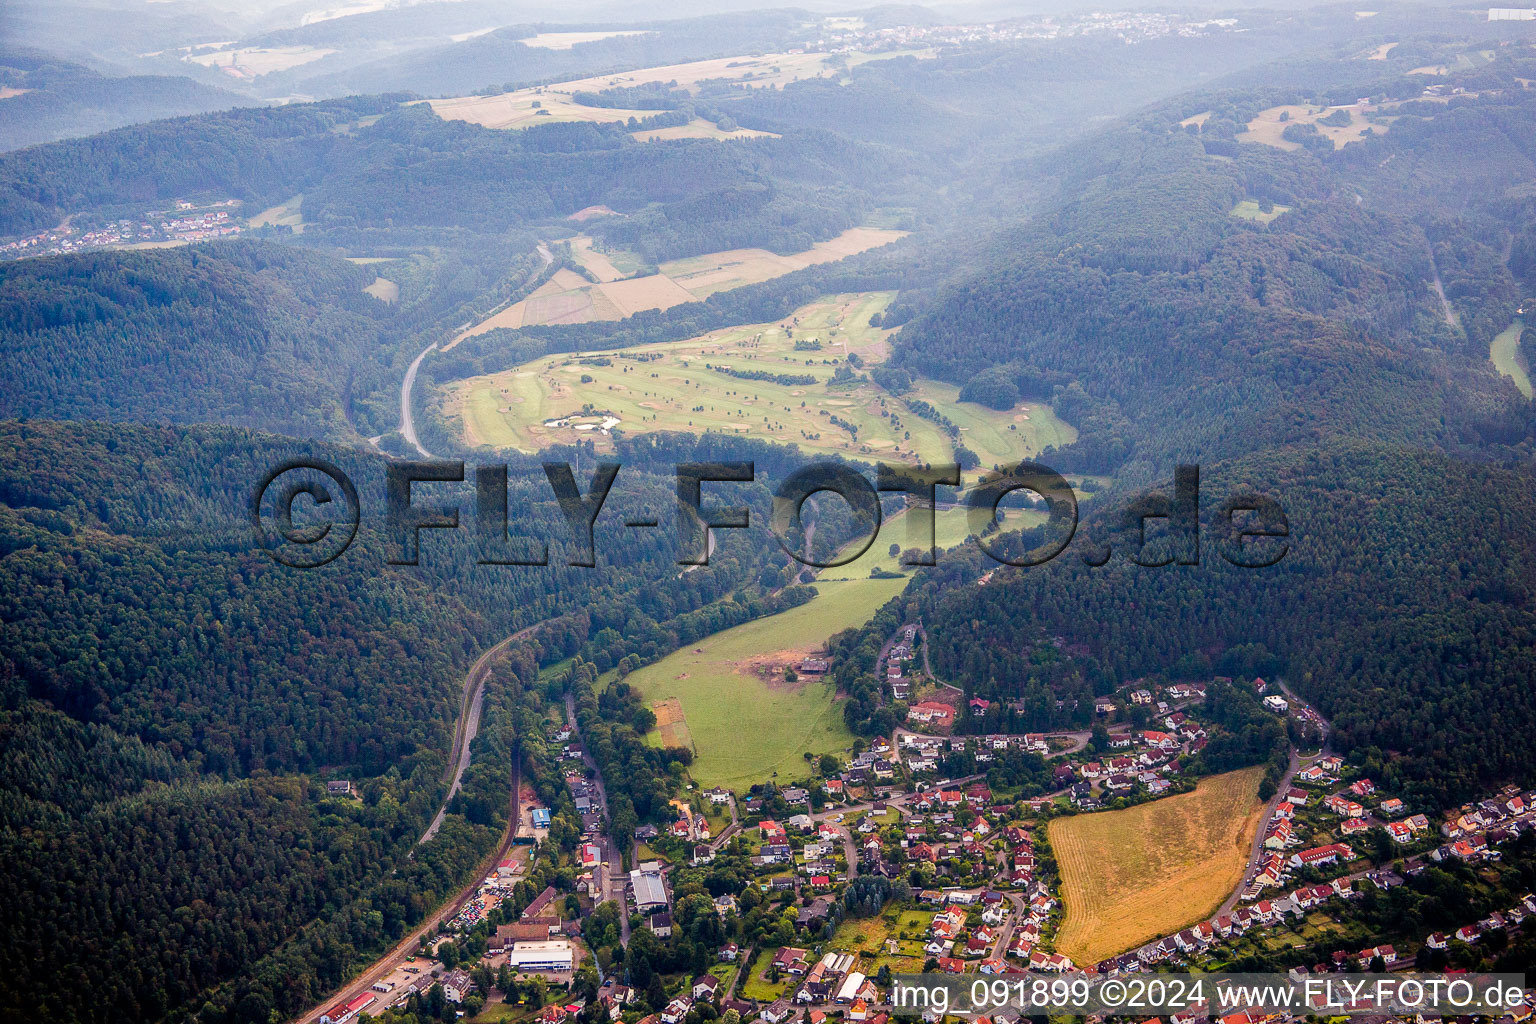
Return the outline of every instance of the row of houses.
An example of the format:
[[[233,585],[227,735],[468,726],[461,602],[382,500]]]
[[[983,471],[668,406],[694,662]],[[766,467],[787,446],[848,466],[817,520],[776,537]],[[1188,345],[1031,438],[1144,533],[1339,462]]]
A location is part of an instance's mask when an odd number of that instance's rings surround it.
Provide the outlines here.
[[[1514,906],[1505,911],[1496,911],[1479,921],[1462,926],[1449,936],[1442,933],[1432,933],[1426,938],[1425,945],[1428,949],[1441,950],[1447,949],[1452,938],[1468,944],[1475,944],[1489,932],[1523,926],[1524,921],[1536,913],[1536,895],[1527,894]]]

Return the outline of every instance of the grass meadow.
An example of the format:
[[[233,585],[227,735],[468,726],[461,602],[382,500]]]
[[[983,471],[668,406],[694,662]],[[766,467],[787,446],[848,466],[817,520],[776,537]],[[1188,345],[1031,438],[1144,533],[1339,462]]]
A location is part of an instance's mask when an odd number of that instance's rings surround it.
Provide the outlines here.
[[[778,771],[795,772],[804,769],[803,754],[841,751],[853,743],[831,684],[807,676],[793,684],[784,682],[782,667],[797,662],[840,630],[860,625],[905,585],[906,579],[817,582],[818,597],[803,606],[714,634],[627,676],[650,703],[673,697],[679,702],[697,753],[690,774],[700,786],[740,788],[770,778]]]
[[[849,387],[833,386],[830,379],[853,353],[867,366],[885,360],[888,331],[869,325],[870,317],[885,310],[894,292],[839,294],[808,304],[780,322],[728,328],[692,339],[610,352],[546,356],[502,373],[458,381],[445,389],[444,415],[459,426],[466,445],[534,452],[550,444],[605,440],[590,428],[606,413],[618,418],[620,430],[715,432],[795,444],[808,453],[841,455],[870,461],[942,462],[950,459],[953,447],[941,428],[909,411],[904,402],[868,382]],[[956,386],[920,381],[914,396],[932,402],[961,429],[962,442],[977,452],[985,465],[1005,463],[1075,439],[1075,431],[1042,403],[1025,403],[1003,412],[959,401]],[[741,379],[741,372],[814,379],[812,383]]]

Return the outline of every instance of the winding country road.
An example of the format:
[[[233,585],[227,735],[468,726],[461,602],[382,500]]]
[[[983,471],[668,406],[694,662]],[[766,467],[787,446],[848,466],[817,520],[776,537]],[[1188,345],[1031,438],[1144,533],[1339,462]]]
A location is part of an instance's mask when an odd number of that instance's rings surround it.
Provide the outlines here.
[[[438,342],[434,341],[423,350],[410,364],[403,380],[401,388],[401,411],[400,432],[405,439],[423,458],[431,458],[431,454],[421,444],[416,433],[411,406],[411,393],[420,365],[427,355],[438,348]]]
[[[435,931],[440,923],[455,917],[478,892],[485,866],[496,864],[506,856],[517,834],[520,822],[521,807],[519,802],[520,766],[514,762],[511,776],[508,824],[494,852],[467,885],[441,904],[437,911],[347,985],[293,1020],[302,1022],[315,1020],[326,1008],[370,990],[373,984],[386,978],[418,949],[422,938]],[[455,728],[455,738],[449,762],[450,789],[432,822],[417,844],[422,844],[436,835],[442,824],[453,796],[457,794],[470,758],[470,746],[478,731],[484,696],[484,684],[491,660],[510,645],[531,635],[543,623],[537,623],[507,637],[484,652],[465,674],[460,716]]]
[[[430,825],[419,840],[417,845],[424,844],[436,835],[442,825],[452,800],[460,790],[463,776],[469,764],[471,744],[478,732],[484,701],[484,683],[491,659],[510,645],[529,636],[541,624],[535,624],[507,637],[483,653],[474,663],[465,675],[460,714],[455,727],[455,736],[445,777],[451,784],[443,802]]]
[[[440,924],[458,915],[477,893],[486,869],[505,858],[513,843],[520,824],[520,806],[518,798],[520,783],[520,768],[515,762],[512,767],[508,824],[493,854],[477,868],[471,882],[443,903],[418,926],[387,952],[347,984],[293,1019],[293,1023],[315,1021],[328,1008],[371,990],[372,986],[390,976],[400,965],[413,958],[424,938],[436,932]],[[376,1004],[368,1009],[377,1014],[383,1007]]]
[[[431,453],[422,445],[416,432],[412,410],[411,395],[419,369],[424,359],[439,346],[439,342],[434,341],[421,351],[410,364],[402,382],[400,407],[401,411],[399,431],[407,442],[424,458],[432,458]],[[532,281],[553,262],[553,254],[542,241],[537,247],[537,251],[542,261],[541,266],[529,275],[528,282]]]

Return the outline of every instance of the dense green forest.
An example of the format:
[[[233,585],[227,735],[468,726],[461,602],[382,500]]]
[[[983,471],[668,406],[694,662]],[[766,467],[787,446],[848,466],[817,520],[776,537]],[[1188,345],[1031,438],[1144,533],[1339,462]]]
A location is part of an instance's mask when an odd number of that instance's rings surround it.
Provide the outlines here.
[[[658,203],[646,216],[658,260],[759,243],[788,253],[833,235],[855,218],[872,187],[896,185],[914,169],[914,155],[892,160],[892,153],[812,130],[728,147],[704,144],[649,146],[630,137],[624,124],[549,124],[530,131],[499,131],[440,119],[423,105],[400,106],[401,96],[380,96],[274,108],[242,109],[175,121],[162,121],[0,156],[0,235],[54,226],[66,215],[86,209],[103,218],[139,214],[150,204],[191,196],[240,199],[257,211],[303,193],[302,214],[313,230],[342,232],[368,228],[457,228],[484,235],[564,217],[593,204],[628,212]]]
[[[479,567],[468,520],[454,540],[423,537],[420,567],[390,567],[383,529],[382,459],[236,429],[7,421],[0,429],[0,594],[0,724],[5,813],[0,842],[10,863],[4,897],[23,912],[8,918],[7,943],[33,950],[19,980],[23,1013],[58,1020],[151,1020],[256,997],[229,1020],[266,1020],[266,1006],[295,1013],[417,920],[490,849],[504,811],[511,748],[525,735],[508,724],[527,711],[521,701],[493,694],[477,747],[474,764],[448,827],[409,861],[403,860],[443,796],[442,775],[465,668],[484,647],[518,628],[550,622],[545,648],[511,658],[512,675],[535,684],[537,655],[552,660],[581,650],[606,651],[622,627],[652,659],[680,641],[662,625],[676,618],[687,637],[709,628],[708,610],[784,558],[766,531],[735,531],[720,544],[709,571],[678,574],[672,538],[636,537],[619,524],[625,514],[671,507],[673,479],[631,465],[613,493],[598,532],[599,569],[565,566],[564,528],[541,472],[510,474],[512,533],[550,540],[550,567]],[[358,481],[366,520],[353,549],[322,571],[286,571],[253,545],[244,515],[251,489],[267,466],[290,455],[321,456],[343,467]],[[326,798],[321,780],[339,775],[359,781],[363,802]],[[45,982],[67,969],[82,984],[61,988]],[[640,631],[638,592],[654,637]]]
[[[224,243],[157,253],[99,252],[15,263],[0,278],[0,416],[37,418],[231,423],[299,435],[311,432],[334,436],[347,433],[346,387],[356,365],[383,357],[379,336],[392,311],[362,290],[375,278],[371,270],[331,257],[273,244]]]
[[[1389,130],[1339,150],[1288,152],[1237,140],[1239,129],[1262,109],[1315,96],[1417,96],[1423,85],[1393,69],[1361,69],[1369,83],[1312,91],[1269,86],[1184,97],[1041,162],[1063,186],[1032,220],[995,238],[982,265],[937,288],[896,337],[895,367],[964,384],[963,398],[1006,409],[1022,398],[1046,401],[1081,430],[1078,442],[1042,457],[1055,468],[1117,475],[1109,505],[1095,501],[1072,549],[1045,567],[1001,571],[985,589],[973,584],[994,563],[970,546],[919,578],[900,601],[834,644],[850,728],[884,733],[906,710],[885,700],[873,671],[879,644],[900,621],[926,621],[937,673],[974,694],[1016,701],[1021,728],[1081,727],[1092,698],[1137,677],[1281,674],[1332,718],[1339,747],[1361,755],[1390,750],[1382,771],[1428,807],[1478,793],[1503,780],[1536,778],[1517,736],[1536,722],[1527,679],[1533,608],[1523,579],[1528,561],[1533,408],[1488,362],[1489,343],[1536,290],[1527,251],[1535,206],[1521,183],[1536,174],[1536,95],[1515,81],[1533,62],[1518,50],[1466,80],[1487,92],[1395,108]],[[1198,565],[1145,568],[1127,563],[1137,533],[1118,524],[1137,492],[1166,491],[1175,461],[1201,463],[1205,534]],[[1269,569],[1236,569],[1223,559],[1222,502],[1237,493],[1265,494],[1286,510],[1291,530],[1287,557]],[[1232,215],[1242,199],[1288,208],[1266,225]],[[1102,569],[1084,563],[1107,540],[1120,554]],[[1409,43],[1404,62],[1446,51]],[[1068,656],[1048,638],[1084,645],[1090,653]],[[1443,281],[1450,315],[1430,284]],[[1205,111],[1199,127],[1177,123]]]

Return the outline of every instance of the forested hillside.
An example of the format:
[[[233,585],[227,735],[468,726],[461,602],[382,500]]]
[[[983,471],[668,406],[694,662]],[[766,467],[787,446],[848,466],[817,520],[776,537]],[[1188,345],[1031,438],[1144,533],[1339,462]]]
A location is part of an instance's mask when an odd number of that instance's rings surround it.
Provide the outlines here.
[[[423,105],[398,106],[401,97],[370,97],[269,109],[243,109],[182,121],[164,121],[0,156],[0,235],[51,227],[69,214],[87,210],[100,217],[139,216],[149,204],[191,196],[240,199],[255,212],[303,193],[302,214],[312,230],[336,232],[388,227],[395,230],[456,228],[480,235],[566,217],[588,206],[605,205],[626,213],[656,202],[662,229],[672,237],[655,254],[662,259],[757,243],[789,251],[836,234],[868,201],[868,190],[910,175],[913,160],[810,131],[795,138],[760,139],[729,146],[690,143],[653,147],[629,137],[625,124],[550,124],[533,131],[499,131],[440,119]],[[738,198],[699,205],[708,194],[740,190]],[[793,229],[775,236],[779,224]]]
[[[719,16],[548,50],[518,40],[571,25],[480,25],[493,3],[339,16],[255,37],[254,45],[338,48],[261,83],[295,102],[186,116],[0,154],[0,236],[94,228],[217,204],[251,237],[140,251],[81,251],[0,263],[0,860],[1,942],[20,953],[0,1021],[270,1023],[312,1008],[470,879],[502,833],[513,772],[554,811],[555,825],[513,900],[518,910],[547,883],[574,890],[578,818],[552,737],[567,695],[611,797],[611,835],[625,848],[641,820],[668,825],[694,752],[647,735],[656,718],[627,674],[714,633],[812,600],[805,576],[768,529],[771,490],[806,458],[753,432],[770,418],[754,382],[850,381],[870,415],[927,417],[957,449],[997,411],[1023,437],[1073,438],[1039,457],[1091,492],[1075,544],[1045,567],[1002,569],[970,545],[948,554],[863,626],[832,638],[827,706],[858,736],[887,735],[906,718],[876,662],[899,625],[921,620],[934,676],[997,704],[958,731],[1090,729],[1094,699],[1135,679],[1280,676],[1333,721],[1335,744],[1418,807],[1536,780],[1526,738],[1536,730],[1536,406],[1526,395],[1536,286],[1536,46],[1457,10],[1364,17],[1333,7],[1194,27],[1154,11],[1106,27],[985,29],[878,60],[764,89],[743,79],[653,83],[584,96],[573,121],[503,131],[440,118],[418,93],[478,90],[491,97],[548,77],[766,51],[834,30],[802,10]],[[443,385],[557,353],[622,348],[785,319],[830,295],[895,292],[859,309],[861,349],[840,320],[760,364],[729,366],[728,406],[740,431],[649,434],[587,405],[574,443],[529,456],[476,449],[446,426]],[[323,457],[352,475],[362,498],[358,543],[323,569],[285,570],[257,545],[248,516],[256,482],[286,456]],[[549,547],[548,565],[512,565],[479,534],[474,480],[416,484],[415,503],[458,508],[458,530],[422,530],[419,565],[405,565],[386,530],[386,455],[425,451],[505,463],[510,536]],[[1202,466],[1200,564],[1150,568],[1128,562],[1140,529],[1122,513],[1184,462]],[[678,462],[753,461],[753,485],[710,484],[705,505],[750,508],[750,530],[718,530],[708,569],[682,571],[674,532]],[[1247,693],[1213,682],[1204,769],[1284,761],[1283,728]],[[434,840],[418,842],[444,799],[467,667],[490,646],[516,636],[493,669],[466,783]],[[1273,498],[1289,517],[1286,557],[1262,569],[1230,566],[1224,501],[1249,492]],[[601,457],[623,463],[585,567],[541,464],[567,462],[584,493]],[[703,256],[669,308],[559,306],[598,282],[634,299],[664,260]],[[0,114],[43,109],[64,77],[42,65],[0,74]],[[834,263],[775,262],[863,224],[904,238]],[[827,554],[859,533],[830,496],[798,541]],[[613,921],[603,970],[678,971],[647,931],[624,961]],[[474,398],[537,427],[569,414],[510,386]],[[775,687],[805,655],[788,636],[752,669]],[[709,962],[721,938],[710,900],[684,947]],[[931,27],[932,16],[886,8],[836,22]],[[1041,793],[1056,764],[1030,755],[1005,773]],[[792,916],[762,913],[758,937],[797,941]],[[590,124],[579,116],[629,103],[650,118]],[[513,308],[561,274],[578,282],[544,294],[541,318]],[[668,371],[633,351],[632,387]],[[503,312],[513,324],[447,344]],[[1014,553],[1040,539],[1032,532],[999,541]],[[356,798],[327,794],[325,781],[346,778]],[[694,131],[650,143],[641,129]],[[365,86],[378,94],[307,101]]]
[[[1097,416],[1076,447],[1057,456],[1060,468],[1110,472],[1129,456],[1149,462],[1233,456],[1258,447],[1342,435],[1438,446],[1509,443],[1526,436],[1529,409],[1487,363],[1488,342],[1513,317],[1522,289],[1501,256],[1529,229],[1531,200],[1505,188],[1531,176],[1536,152],[1536,96],[1522,90],[1403,113],[1386,133],[1323,156],[1229,141],[1236,126],[1284,94],[1231,97],[1199,135],[1178,129],[1178,112],[1203,100],[1162,108],[1050,165],[1066,179],[1062,197],[1049,212],[1001,239],[990,266],[949,286],[900,333],[894,361],[907,368],[968,384],[977,399],[1006,406],[1018,394],[1050,399],[1065,380],[1082,386],[1079,414]],[[1288,208],[1266,226],[1231,214],[1244,199]],[[1438,269],[1461,323],[1448,324],[1431,284]],[[1403,199],[1422,179],[1441,183],[1409,206]],[[1457,160],[1469,148],[1488,154],[1488,160]],[[1488,187],[1495,172],[1504,189]]]
[[[405,859],[442,797],[444,761],[460,705],[463,673],[476,654],[520,627],[558,619],[549,641],[557,658],[616,628],[669,650],[668,620],[708,607],[763,571],[772,541],[765,531],[722,542],[709,572],[677,574],[672,537],[637,537],[616,523],[624,512],[670,507],[672,480],[628,468],[597,537],[602,569],[569,568],[564,527],[542,474],[530,460],[510,476],[513,534],[550,540],[550,567],[480,566],[469,524],[453,538],[423,538],[421,567],[386,566],[381,458],[239,430],[9,421],[0,427],[0,777],[0,853],[10,865],[0,897],[20,912],[7,917],[4,942],[32,951],[18,969],[14,1019],[101,1021],[157,1020],[196,1011],[208,997],[230,1007],[254,987],[259,997],[231,1020],[265,1021],[268,1006],[296,1013],[426,912],[493,844],[506,798],[507,747],[498,762],[477,758],[473,783],[440,836]],[[365,520],[356,545],[331,566],[308,572],[284,569],[253,544],[246,516],[251,490],[267,467],[292,454],[331,459],[357,480]],[[327,797],[321,779],[340,776],[361,785],[362,802]],[[261,982],[250,971],[268,956],[285,967]],[[79,982],[62,988],[48,983],[62,971]],[[472,506],[472,483],[457,491]]]
[[[1076,444],[1043,456],[1053,468],[1118,474],[1115,494],[1094,501],[1075,546],[1047,567],[1000,571],[986,588],[973,584],[994,563],[972,550],[913,586],[896,621],[926,620],[939,674],[982,696],[1024,700],[1036,728],[1080,719],[1084,701],[1142,675],[1281,674],[1333,719],[1340,748],[1368,758],[1391,751],[1378,770],[1435,805],[1533,774],[1520,737],[1536,723],[1528,650],[1536,617],[1529,586],[1533,405],[1489,361],[1489,343],[1536,290],[1526,253],[1536,211],[1527,185],[1536,172],[1536,94],[1515,81],[1532,59],[1516,50],[1475,81],[1481,92],[1396,104],[1390,95],[1422,90],[1382,71],[1374,83],[1333,89],[1353,97],[1381,88],[1391,118],[1346,147],[1298,145],[1287,151],[1250,140],[1241,130],[1263,110],[1310,95],[1270,88],[1200,95],[1161,107],[1048,164],[1066,185],[1039,217],[997,239],[989,266],[940,288],[896,338],[896,364],[962,383],[972,399],[1005,409],[1021,396],[1046,400],[1082,430]],[[1137,492],[1168,489],[1175,462],[1200,463],[1205,535],[1199,566],[1144,568],[1125,563],[1136,529],[1118,534],[1120,554],[1102,569],[1083,563]],[[1240,490],[1271,496],[1290,516],[1290,553],[1269,569],[1234,569],[1217,554],[1222,501]],[[855,670],[850,722],[878,721],[877,694]],[[1092,649],[1088,658],[1062,659],[1040,641],[1057,635]],[[851,653],[869,645],[861,635],[845,640]]]
[[[376,275],[346,261],[279,245],[237,242],[151,253],[101,252],[9,264],[0,276],[0,416],[33,418],[231,423],[294,434],[345,435],[349,379],[357,365],[386,357],[379,340],[390,319],[390,307],[362,291]]]
[[[0,106],[0,151],[97,133],[137,122],[188,115],[252,104],[252,99],[176,76],[140,75],[113,78],[101,75],[77,64],[32,51],[0,51],[0,87],[13,91]]]
[[[1536,699],[1530,692],[1531,646],[1536,637],[1536,597],[1529,583],[1536,552],[1531,473],[1469,464],[1426,451],[1361,443],[1328,443],[1273,450],[1203,469],[1200,564],[1151,568],[1128,564],[1138,547],[1135,528],[1108,535],[1097,527],[1048,565],[1020,570],[1001,568],[984,588],[974,581],[998,564],[972,548],[963,549],[909,592],[894,622],[922,619],[928,627],[936,671],[982,697],[1024,700],[1044,714],[1036,728],[1073,721],[1074,708],[1047,710],[1051,693],[1084,702],[1141,675],[1203,681],[1214,673],[1240,676],[1280,674],[1331,718],[1340,748],[1394,752],[1380,770],[1402,789],[1435,804],[1457,799],[1509,778],[1532,778],[1524,734],[1536,726]],[[1225,560],[1235,554],[1221,504],[1242,492],[1269,495],[1283,507],[1290,528],[1285,557],[1268,568],[1237,568]],[[1119,551],[1106,567],[1084,565],[1090,543],[1111,536]],[[1044,641],[1060,636],[1090,652],[1067,660]],[[1153,563],[1171,550],[1156,540],[1141,558]],[[1250,549],[1274,555],[1278,541],[1249,542]]]

